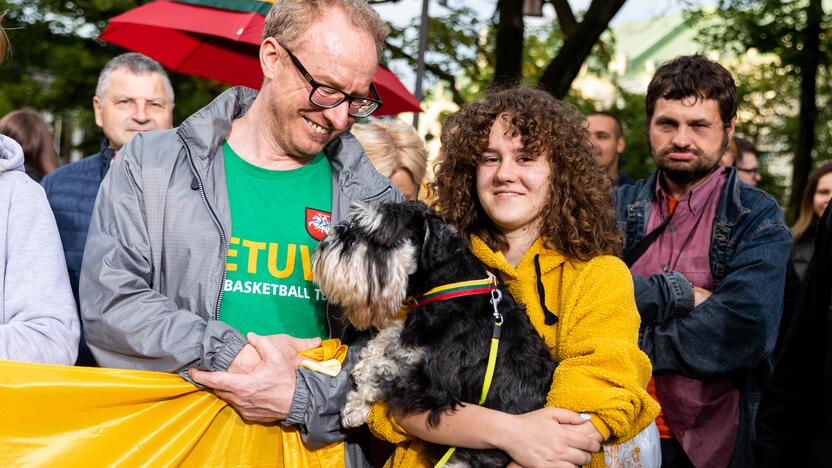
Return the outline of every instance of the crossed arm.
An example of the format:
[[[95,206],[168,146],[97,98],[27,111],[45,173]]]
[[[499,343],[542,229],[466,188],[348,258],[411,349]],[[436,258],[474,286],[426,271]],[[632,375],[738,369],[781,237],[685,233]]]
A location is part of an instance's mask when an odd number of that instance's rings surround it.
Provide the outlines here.
[[[728,263],[724,277],[713,291],[696,288],[669,275],[654,275],[650,277],[633,276],[638,307],[642,315],[641,347],[651,359],[655,371],[668,371],[694,378],[704,378],[754,366],[769,355],[774,347],[781,313],[786,265],[791,241],[789,233],[779,216],[770,209],[758,216],[756,228],[740,241],[734,256]],[[782,222],[759,221],[761,217]],[[672,291],[680,291],[681,295],[675,296]],[[680,301],[689,305],[680,307]]]

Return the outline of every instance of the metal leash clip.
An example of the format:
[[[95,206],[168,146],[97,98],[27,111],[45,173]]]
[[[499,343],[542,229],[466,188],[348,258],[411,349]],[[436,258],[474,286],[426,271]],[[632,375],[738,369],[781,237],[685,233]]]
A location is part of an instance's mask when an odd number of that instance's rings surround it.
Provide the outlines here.
[[[503,324],[503,318],[501,314],[498,309],[498,305],[502,299],[502,294],[500,290],[495,288],[491,292],[491,297],[490,301],[493,307],[493,316],[495,320],[496,325],[499,326]]]

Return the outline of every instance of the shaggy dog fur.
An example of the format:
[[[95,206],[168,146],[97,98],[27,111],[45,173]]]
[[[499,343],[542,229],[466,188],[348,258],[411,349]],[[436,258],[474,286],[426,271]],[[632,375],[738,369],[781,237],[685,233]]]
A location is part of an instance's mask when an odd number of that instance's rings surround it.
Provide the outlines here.
[[[313,269],[316,280],[331,302],[341,307],[347,320],[360,330],[375,327],[380,330],[363,350],[353,373],[356,389],[350,393],[343,414],[344,426],[353,427],[366,423],[373,401],[385,401],[393,411],[407,413],[429,411],[429,424],[436,426],[445,411],[479,400],[486,368],[494,322],[491,295],[482,294],[429,303],[410,310],[405,320],[393,320],[407,297],[417,297],[435,287],[450,283],[487,278],[488,273],[471,251],[466,241],[421,202],[377,206],[353,205],[348,223],[337,226],[323,239],[315,254]],[[516,415],[544,407],[556,364],[549,350],[528,319],[525,308],[514,301],[503,287],[499,308],[504,320],[494,378],[484,406]],[[457,449],[450,462],[455,466],[495,467],[507,465],[511,457],[499,450]],[[437,461],[448,447],[431,444],[431,456]]]

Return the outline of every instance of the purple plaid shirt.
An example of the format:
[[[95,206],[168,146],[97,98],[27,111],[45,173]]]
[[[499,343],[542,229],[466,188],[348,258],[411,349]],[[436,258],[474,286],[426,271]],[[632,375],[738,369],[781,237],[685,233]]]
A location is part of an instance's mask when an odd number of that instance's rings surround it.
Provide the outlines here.
[[[721,194],[727,181],[727,176],[724,169],[720,168],[712,174],[703,182],[679,199],[671,221],[665,230],[631,268],[631,273],[644,276],[675,271],[681,273],[694,285],[709,290],[713,288],[709,257],[714,218]],[[648,221],[647,232],[654,230],[669,214],[667,199],[669,195],[664,192],[658,176],[655,191],[655,196]]]
[[[674,437],[678,439],[696,467],[724,467],[728,465],[735,445],[739,420],[739,390],[732,376],[721,376],[703,380],[694,379],[672,374],[654,376],[656,391],[663,409],[662,414]],[[719,168],[699,185],[679,199],[670,222],[665,230],[631,268],[633,275],[648,276],[657,273],[680,272],[695,286],[709,290],[713,290],[713,281],[709,258],[714,219],[720,198],[727,181],[727,170]],[[668,198],[658,178],[646,232],[651,232],[669,215]]]

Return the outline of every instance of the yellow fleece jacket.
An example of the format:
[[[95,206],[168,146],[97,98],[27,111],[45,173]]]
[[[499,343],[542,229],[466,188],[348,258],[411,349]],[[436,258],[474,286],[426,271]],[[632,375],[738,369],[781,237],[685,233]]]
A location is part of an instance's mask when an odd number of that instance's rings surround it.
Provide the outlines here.
[[[544,247],[542,239],[538,239],[526,253],[516,267],[512,267],[500,252],[493,252],[479,237],[471,236],[472,251],[491,271],[499,271],[514,299],[525,305],[532,324],[545,340],[558,364],[547,400],[547,405],[592,415],[591,421],[605,439],[605,444],[616,444],[630,439],[647,427],[659,414],[659,406],[645,390],[653,370],[648,358],[639,348],[637,342],[640,318],[635,305],[632,279],[629,271],[621,260],[612,256],[598,256],[586,262],[568,260],[558,252]],[[372,432],[381,439],[397,444],[396,450],[386,467],[430,467],[429,461],[423,456],[422,442],[411,437],[393,418],[385,404],[379,402],[374,405],[368,423]],[[538,254],[546,305],[559,319],[555,325],[546,325],[538,291],[534,259]],[[604,466],[603,451],[593,456],[591,466]]]

